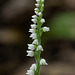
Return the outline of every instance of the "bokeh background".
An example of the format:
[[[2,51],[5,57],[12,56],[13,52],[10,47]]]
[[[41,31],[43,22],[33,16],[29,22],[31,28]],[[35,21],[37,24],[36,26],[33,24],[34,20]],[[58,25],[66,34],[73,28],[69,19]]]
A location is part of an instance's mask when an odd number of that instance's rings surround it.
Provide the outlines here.
[[[75,75],[75,0],[46,0],[45,3],[44,18],[46,19],[46,23],[42,26],[49,26],[51,31],[47,33],[44,33],[42,37],[42,44],[43,46],[45,51],[43,52],[42,52],[41,56],[46,59],[49,65],[47,66],[43,66],[41,70],[41,74],[39,75]],[[26,71],[31,65],[31,64],[35,62],[34,58],[26,57],[27,44],[30,43],[31,43],[31,39],[29,37],[30,33],[28,33],[29,27],[30,29],[30,24],[32,24],[31,20],[31,16],[35,14],[34,13],[33,9],[35,8],[34,3],[35,5],[35,0],[0,0],[0,75],[25,75]]]

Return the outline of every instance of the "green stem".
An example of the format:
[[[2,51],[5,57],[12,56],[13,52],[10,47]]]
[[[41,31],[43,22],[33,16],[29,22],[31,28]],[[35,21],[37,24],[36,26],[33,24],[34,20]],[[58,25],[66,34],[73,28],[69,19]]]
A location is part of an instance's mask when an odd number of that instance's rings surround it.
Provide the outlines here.
[[[37,65],[37,68],[35,72],[35,75],[39,75],[40,73],[40,66],[41,68],[40,61],[40,55],[41,51],[36,51],[38,52],[34,52],[36,53],[35,56],[36,61]]]
[[[35,56],[34,54],[37,66],[37,68],[35,72],[35,75],[39,75],[40,73],[40,66],[41,68],[40,61],[40,57],[41,51],[40,50],[38,51],[35,50]],[[41,30],[42,23],[40,22],[42,18],[43,15],[42,15],[38,17],[37,20],[37,34],[36,32],[38,41],[39,44],[37,45],[41,45],[41,37],[40,33],[43,33],[39,30]],[[40,5],[39,10],[41,11],[38,11],[42,13],[44,8],[42,6],[43,2],[42,4],[41,0],[40,1]]]

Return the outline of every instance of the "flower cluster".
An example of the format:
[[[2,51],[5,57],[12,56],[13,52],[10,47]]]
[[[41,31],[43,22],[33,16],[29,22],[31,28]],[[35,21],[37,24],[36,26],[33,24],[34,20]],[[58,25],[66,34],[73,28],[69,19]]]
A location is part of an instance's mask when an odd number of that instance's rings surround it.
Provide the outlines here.
[[[34,10],[36,15],[33,15],[31,20],[33,23],[32,25],[31,23],[31,28],[29,30],[30,34],[31,32],[30,38],[34,39],[33,40],[32,44],[28,44],[28,47],[27,54],[28,52],[27,56],[33,57],[34,56],[36,60],[36,64],[32,64],[32,65],[29,70],[28,69],[26,74],[31,75],[39,75],[40,66],[43,65],[47,65],[47,64],[45,59],[41,59],[40,57],[41,51],[45,51],[44,50],[41,44],[41,36],[43,32],[46,32],[51,30],[47,27],[42,27],[43,23],[45,23],[45,19],[41,17],[43,17],[42,11],[43,13],[44,7],[44,0],[36,0],[37,3],[35,4],[36,8]]]
[[[34,75],[34,71],[35,71],[37,67],[36,64],[32,64],[32,66],[31,66],[29,71],[28,69],[26,74],[30,75]]]

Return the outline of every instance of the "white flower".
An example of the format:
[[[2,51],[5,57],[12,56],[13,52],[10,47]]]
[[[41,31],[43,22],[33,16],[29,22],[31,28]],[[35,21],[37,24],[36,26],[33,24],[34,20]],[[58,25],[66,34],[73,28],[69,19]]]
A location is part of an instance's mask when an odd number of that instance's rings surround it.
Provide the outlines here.
[[[43,32],[50,31],[49,27],[43,27]]]
[[[43,14],[40,12],[39,11],[38,16],[41,16]]]
[[[42,4],[42,7],[44,7],[44,4]]]
[[[49,65],[47,64],[45,59],[41,59],[40,61],[40,65]]]
[[[41,0],[43,2],[46,0]]]
[[[34,52],[32,51],[27,51],[28,54],[26,55],[32,57],[34,56]]]
[[[41,19],[41,23],[45,23],[45,19]]]
[[[37,4],[35,4],[36,7],[40,7],[39,6],[38,2]]]
[[[40,9],[36,8],[33,10],[37,11]]]
[[[31,24],[31,28],[34,29],[36,28],[36,24]]]
[[[38,45],[38,40],[36,39],[31,43],[37,45]]]
[[[35,11],[35,14],[38,15],[38,13],[39,12]]]
[[[35,1],[39,3],[40,1],[41,0],[37,0]]]
[[[37,68],[36,64],[32,64],[32,67],[31,65],[30,70],[36,70]]]
[[[36,33],[32,33],[30,36],[30,38],[35,39],[37,38]]]
[[[28,44],[28,49],[33,50],[35,49],[33,44]]]
[[[35,29],[29,29],[29,32],[34,33],[35,33]]]
[[[43,49],[41,45],[40,44],[37,48],[37,51],[41,50],[42,52],[43,50]]]
[[[37,15],[33,15],[32,18],[37,19]]]
[[[27,73],[26,74],[30,75],[34,75],[34,71],[32,70],[27,70]]]
[[[32,22],[35,23],[37,22],[37,19],[31,19]]]

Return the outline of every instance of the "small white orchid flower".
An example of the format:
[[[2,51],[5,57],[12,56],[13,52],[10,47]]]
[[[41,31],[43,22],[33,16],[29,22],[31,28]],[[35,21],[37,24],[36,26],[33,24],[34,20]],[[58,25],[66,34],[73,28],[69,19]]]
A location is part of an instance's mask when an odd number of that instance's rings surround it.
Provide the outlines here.
[[[32,50],[36,49],[35,48],[33,44],[28,44],[28,49]]]
[[[41,45],[38,45],[37,50],[37,51],[41,50],[39,51],[43,51],[43,49]]]
[[[41,19],[41,23],[45,23],[45,19]]]
[[[41,59],[40,61],[40,65],[49,65],[47,64],[45,59]]]
[[[36,33],[32,33],[30,36],[30,38],[35,39],[37,38]]]
[[[34,52],[32,51],[27,51],[28,54],[26,55],[32,57],[34,56]]]
[[[25,74],[30,75],[34,75],[34,71],[32,70],[27,70],[27,73]]]
[[[43,27],[43,32],[46,32],[50,31],[49,27]]]
[[[32,64],[32,67],[31,65],[30,70],[36,70],[37,68],[36,64]]]

